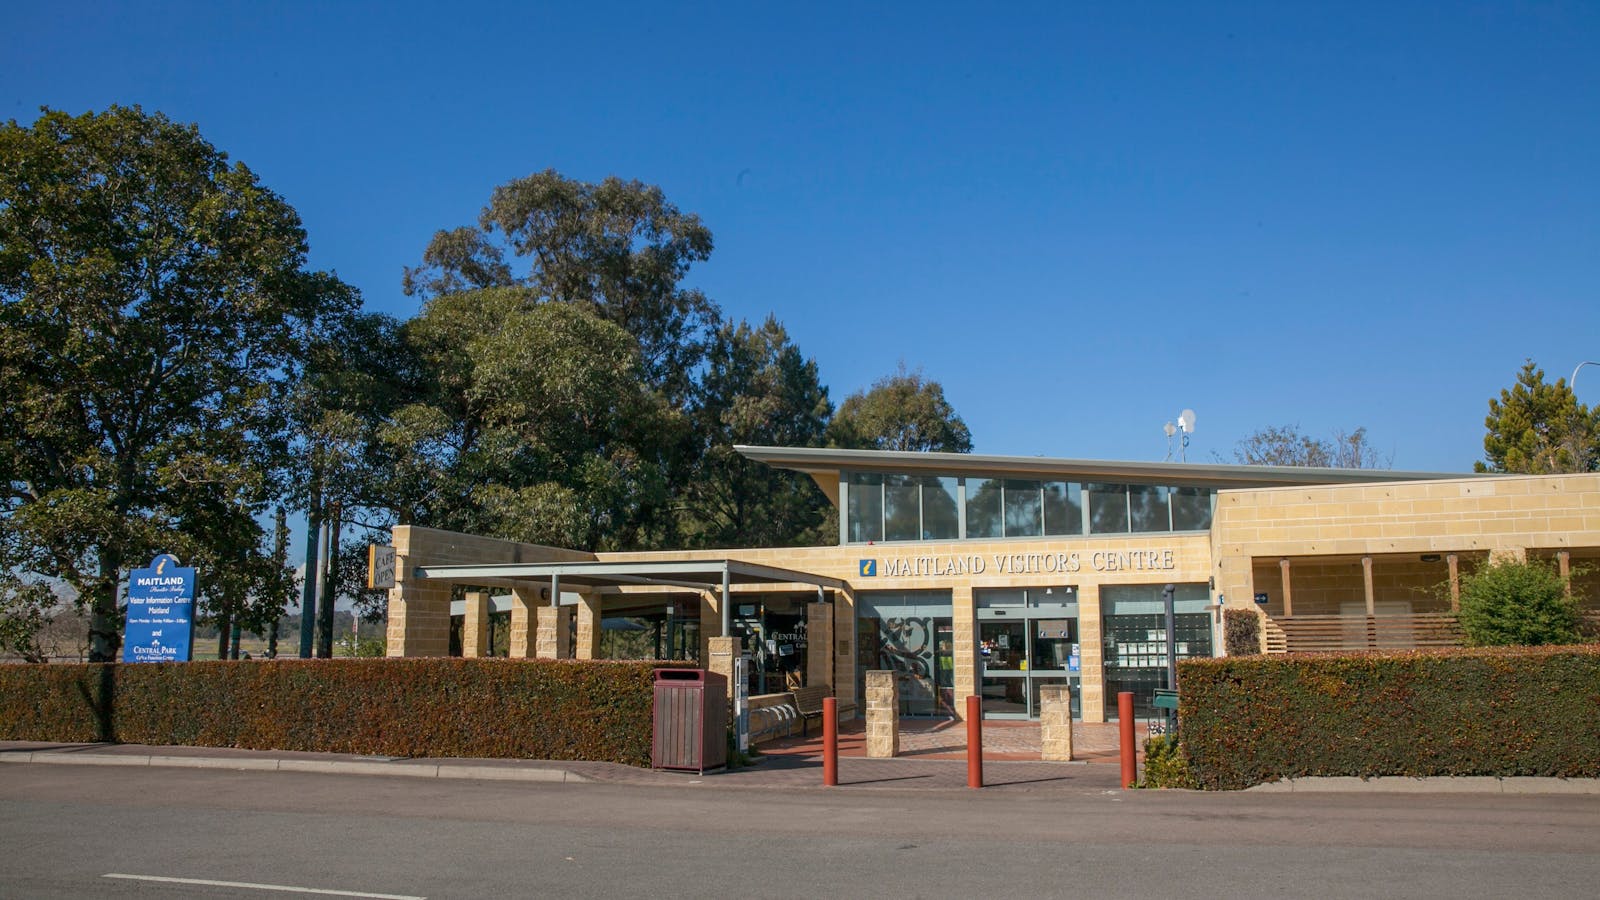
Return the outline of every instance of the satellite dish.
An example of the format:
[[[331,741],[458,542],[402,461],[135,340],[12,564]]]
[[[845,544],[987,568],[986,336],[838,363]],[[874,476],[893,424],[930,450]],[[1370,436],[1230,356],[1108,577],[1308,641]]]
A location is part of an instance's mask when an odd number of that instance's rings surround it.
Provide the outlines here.
[[[1163,431],[1169,440],[1173,437],[1177,430],[1171,422],[1167,422],[1163,427]]]
[[[1178,423],[1185,434],[1193,433],[1195,429],[1195,410],[1186,408],[1181,412]]]

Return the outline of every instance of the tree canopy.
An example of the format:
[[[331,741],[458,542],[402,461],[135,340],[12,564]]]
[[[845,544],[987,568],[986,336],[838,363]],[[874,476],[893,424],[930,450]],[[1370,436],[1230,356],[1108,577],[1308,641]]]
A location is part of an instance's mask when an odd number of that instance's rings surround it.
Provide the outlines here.
[[[696,215],[679,211],[657,187],[611,177],[597,183],[581,182],[548,169],[495,187],[475,226],[438,231],[424,251],[422,265],[404,272],[405,292],[427,298],[474,289],[517,286],[541,300],[582,304],[634,337],[638,344],[644,376],[674,402],[686,402],[707,341],[721,314],[704,293],[681,284],[693,264],[710,258],[712,234]],[[527,268],[520,273],[509,259],[522,259]]]
[[[840,448],[927,452],[972,452],[972,441],[968,427],[946,399],[941,383],[925,377],[921,370],[908,371],[903,361],[896,372],[874,382],[869,391],[852,393],[840,406],[829,431],[830,443]]]
[[[1368,439],[1366,429],[1360,426],[1349,432],[1337,428],[1329,439],[1316,438],[1302,433],[1298,425],[1275,425],[1259,429],[1236,443],[1233,453],[1235,462],[1244,465],[1286,466],[1337,468],[1389,468],[1393,459],[1375,449]]]
[[[1581,473],[1600,470],[1600,409],[1592,409],[1579,403],[1565,379],[1558,378],[1554,384],[1545,383],[1543,371],[1528,359],[1519,372],[1515,384],[1490,400],[1484,442],[1485,461],[1474,463],[1477,471],[1535,474]]]
[[[304,365],[304,337],[322,320],[354,311],[357,295],[330,275],[305,271],[306,238],[296,213],[247,169],[207,143],[194,128],[132,106],[75,116],[47,110],[31,125],[0,125],[0,423],[0,464],[7,485],[0,512],[17,538],[19,568],[37,578],[64,582],[91,611],[91,659],[113,660],[121,640],[116,596],[121,572],[164,549],[191,558],[256,553],[262,536],[254,520],[286,473],[287,413],[283,399]]]

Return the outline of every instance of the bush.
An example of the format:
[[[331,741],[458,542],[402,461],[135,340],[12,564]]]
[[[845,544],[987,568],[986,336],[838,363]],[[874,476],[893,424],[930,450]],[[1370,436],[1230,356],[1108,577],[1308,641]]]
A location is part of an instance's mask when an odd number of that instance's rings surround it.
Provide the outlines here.
[[[1469,644],[1477,646],[1572,644],[1581,640],[1578,604],[1568,591],[1568,584],[1551,565],[1532,561],[1496,560],[1461,579],[1459,620]]]
[[[1180,788],[1191,789],[1196,786],[1190,771],[1187,755],[1176,735],[1159,735],[1147,739],[1145,743],[1144,778],[1140,783],[1141,788]]]
[[[1184,694],[1182,744],[1196,785],[1208,789],[1236,789],[1283,778],[1314,776],[1521,776],[1600,777],[1600,646],[1473,649],[1383,654],[1264,656],[1179,662]]]
[[[407,757],[485,757],[607,761],[638,765],[649,764],[652,737],[653,663],[431,658],[424,659],[229,661],[127,665],[0,665],[0,740],[92,741],[350,753]]]
[[[1260,616],[1253,610],[1226,609],[1224,613],[1224,638],[1226,653],[1229,657],[1257,655],[1261,653],[1260,634]]]

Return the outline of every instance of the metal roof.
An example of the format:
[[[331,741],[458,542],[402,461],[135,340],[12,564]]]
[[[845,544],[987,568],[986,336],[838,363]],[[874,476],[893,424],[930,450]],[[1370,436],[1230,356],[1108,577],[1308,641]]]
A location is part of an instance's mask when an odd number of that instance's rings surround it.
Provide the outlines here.
[[[846,587],[841,579],[731,559],[641,562],[614,562],[596,561],[420,566],[415,571],[420,578],[457,580],[484,583],[559,579],[562,587],[606,587],[640,585],[666,586],[708,590],[722,588],[725,573],[729,584],[803,584],[836,589]]]
[[[1449,473],[1387,470],[1169,462],[1115,461],[951,453],[767,447],[738,445],[734,448],[747,459],[816,476],[849,471],[893,472],[935,475],[980,475],[1023,476],[1033,479],[1143,483],[1219,488],[1251,488],[1457,479],[1471,477],[1494,477],[1472,473]]]

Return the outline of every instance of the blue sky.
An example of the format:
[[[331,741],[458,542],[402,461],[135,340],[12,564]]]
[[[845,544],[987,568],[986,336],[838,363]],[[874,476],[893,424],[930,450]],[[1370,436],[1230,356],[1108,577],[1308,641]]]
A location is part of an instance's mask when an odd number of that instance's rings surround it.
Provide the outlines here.
[[[434,230],[472,222],[494,185],[548,167],[588,181],[614,174],[660,185],[677,206],[700,214],[716,236],[716,253],[690,276],[734,317],[777,316],[819,366],[836,402],[905,363],[942,382],[984,453],[1148,460],[1166,455],[1161,426],[1186,406],[1199,411],[1190,460],[1209,460],[1261,425],[1295,423],[1314,436],[1363,425],[1397,468],[1465,472],[1481,454],[1485,405],[1531,356],[1555,379],[1600,351],[1600,3],[892,4],[32,3],[0,8],[0,116],[31,122],[41,104],[77,113],[121,102],[190,122],[299,209],[316,264],[359,287],[369,308],[409,317],[418,306],[399,286]],[[1600,404],[1600,367],[1578,378],[1579,399]]]

